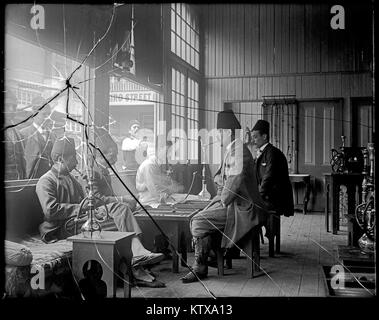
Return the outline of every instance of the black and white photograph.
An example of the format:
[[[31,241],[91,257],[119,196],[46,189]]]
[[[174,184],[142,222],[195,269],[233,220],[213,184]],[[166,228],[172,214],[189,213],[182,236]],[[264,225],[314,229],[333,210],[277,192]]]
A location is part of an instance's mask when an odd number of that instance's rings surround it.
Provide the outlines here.
[[[198,315],[233,317],[237,309],[230,301],[265,298],[310,298],[323,300],[360,298],[362,302],[376,297],[375,106],[375,1],[271,2],[254,1],[249,3],[7,3],[3,5],[3,104],[1,109],[2,159],[2,264],[1,295],[3,302],[20,300],[81,302],[86,301],[146,301],[139,313],[148,319],[188,318]],[[192,304],[182,305],[187,298]]]

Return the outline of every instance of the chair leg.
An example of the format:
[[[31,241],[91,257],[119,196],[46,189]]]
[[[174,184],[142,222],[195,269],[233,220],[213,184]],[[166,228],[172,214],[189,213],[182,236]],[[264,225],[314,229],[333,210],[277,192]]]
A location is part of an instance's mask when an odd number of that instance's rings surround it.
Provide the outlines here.
[[[275,218],[273,214],[271,214],[269,218],[268,224],[269,234],[269,257],[273,257],[275,256],[274,249],[274,241],[275,233],[274,224],[274,220]]]
[[[247,254],[246,261],[246,274],[247,278],[253,278],[254,276],[254,264],[253,262],[255,258],[254,253],[253,237],[250,237],[247,241],[247,242],[244,248],[244,252]]]
[[[260,270],[260,242],[259,235],[258,233],[254,233],[253,236],[253,256],[254,270],[255,272],[259,272]],[[260,230],[261,232],[261,229]]]
[[[227,269],[232,269],[232,258],[228,257],[226,257],[225,262]]]
[[[218,271],[218,276],[222,277],[223,275],[224,277],[224,263],[223,250],[220,248],[219,248],[217,249],[216,250],[217,263]]]
[[[276,244],[276,253],[280,253],[280,248],[281,230],[281,222],[279,214],[276,219],[276,230],[275,234],[276,240],[275,238]]]

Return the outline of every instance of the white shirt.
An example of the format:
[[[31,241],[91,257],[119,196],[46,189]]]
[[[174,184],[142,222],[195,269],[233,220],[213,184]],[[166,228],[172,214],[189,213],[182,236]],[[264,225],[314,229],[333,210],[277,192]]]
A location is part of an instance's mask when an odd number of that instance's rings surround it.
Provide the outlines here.
[[[257,154],[257,158],[260,157],[260,156],[263,152],[265,148],[269,143],[267,143],[263,145],[258,149]]]
[[[139,144],[140,144],[140,140],[134,137],[127,137],[123,140],[122,145],[122,150],[127,151],[131,151],[136,150]]]

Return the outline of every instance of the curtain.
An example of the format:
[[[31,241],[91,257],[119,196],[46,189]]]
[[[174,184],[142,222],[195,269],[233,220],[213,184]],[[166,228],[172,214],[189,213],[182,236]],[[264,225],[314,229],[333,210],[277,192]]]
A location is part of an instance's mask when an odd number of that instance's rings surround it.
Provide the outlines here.
[[[282,99],[277,99],[273,100],[264,100],[262,105],[263,109],[263,118],[270,123],[270,142],[282,151],[287,158],[289,171],[291,173],[297,173],[297,138],[296,134],[297,122],[297,104],[296,100]]]

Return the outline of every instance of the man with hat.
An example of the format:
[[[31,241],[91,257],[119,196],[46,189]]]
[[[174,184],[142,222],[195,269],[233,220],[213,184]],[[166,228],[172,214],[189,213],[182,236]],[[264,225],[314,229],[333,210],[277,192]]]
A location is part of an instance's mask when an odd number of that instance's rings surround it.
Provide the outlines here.
[[[73,235],[74,227],[73,222],[79,211],[81,201],[86,197],[82,186],[79,182],[70,172],[76,168],[77,162],[76,156],[75,143],[73,139],[65,136],[55,141],[51,154],[53,162],[52,168],[41,177],[38,182],[36,188],[36,192],[38,197],[46,220],[41,224],[39,228],[42,240],[46,242],[52,242]],[[136,236],[132,240],[133,262],[132,260],[133,273],[138,281],[137,284],[141,286],[145,284],[150,287],[162,287],[164,284],[156,280],[154,276],[147,273],[142,266],[154,264],[162,260],[164,256],[158,253],[153,253],[144,248],[139,238],[142,232],[128,205],[124,203],[114,201],[105,195],[102,195],[113,223],[104,222],[103,229],[109,229],[114,230],[116,226],[118,230],[124,232],[135,232]],[[95,195],[99,195],[99,183],[95,181]],[[78,230],[86,219],[80,219],[81,222],[77,224]],[[83,207],[83,212],[87,210],[88,201]],[[102,149],[108,154],[108,152],[103,145]],[[99,202],[94,206],[100,206],[103,204]]]
[[[251,153],[243,143],[243,141],[237,137],[237,130],[241,129],[240,124],[232,110],[218,112],[217,124],[221,137],[222,146],[226,146],[222,163],[215,176],[214,180],[218,188],[217,195],[205,209],[194,216],[191,221],[190,227],[193,238],[195,253],[195,260],[192,268],[199,278],[206,278],[208,271],[207,258],[209,253],[211,236],[222,234],[221,247],[226,249],[230,249],[238,242],[254,227],[259,225],[266,219],[267,213],[264,203],[259,194],[254,172],[253,159]],[[191,272],[182,278],[183,283],[189,283],[198,280]]]
[[[37,113],[33,118],[33,123],[29,126],[19,131],[23,134],[26,165],[26,177],[31,179],[40,177],[49,170],[52,164],[51,153],[52,147],[55,140],[55,136],[52,132],[52,120],[50,119],[51,109],[49,104],[44,105],[46,102],[41,96],[37,96],[32,100],[31,107],[33,113]],[[42,110],[37,110],[45,105]]]
[[[292,186],[289,178],[288,165],[287,159],[283,153],[269,142],[270,134],[270,126],[268,122],[264,120],[258,120],[254,127],[252,129],[252,139],[254,144],[258,149],[257,159],[255,160],[256,176],[259,186],[259,192],[269,209],[276,211],[277,214],[287,216],[294,216],[294,208]]]
[[[25,179],[25,167],[24,150],[22,142],[22,136],[19,131],[17,127],[13,127],[4,131],[4,145],[5,157],[4,161],[5,165],[4,172],[4,180],[14,180]],[[12,91],[8,90],[5,93],[4,118],[4,122],[5,126],[14,124],[16,115],[17,99],[16,95]]]
[[[136,153],[137,149],[144,146],[147,147],[147,144],[142,141],[137,137],[137,133],[140,128],[140,122],[137,120],[131,120],[129,123],[129,135],[123,140],[122,144],[123,160],[124,162],[123,169],[130,170],[138,170],[139,164],[136,159]]]

